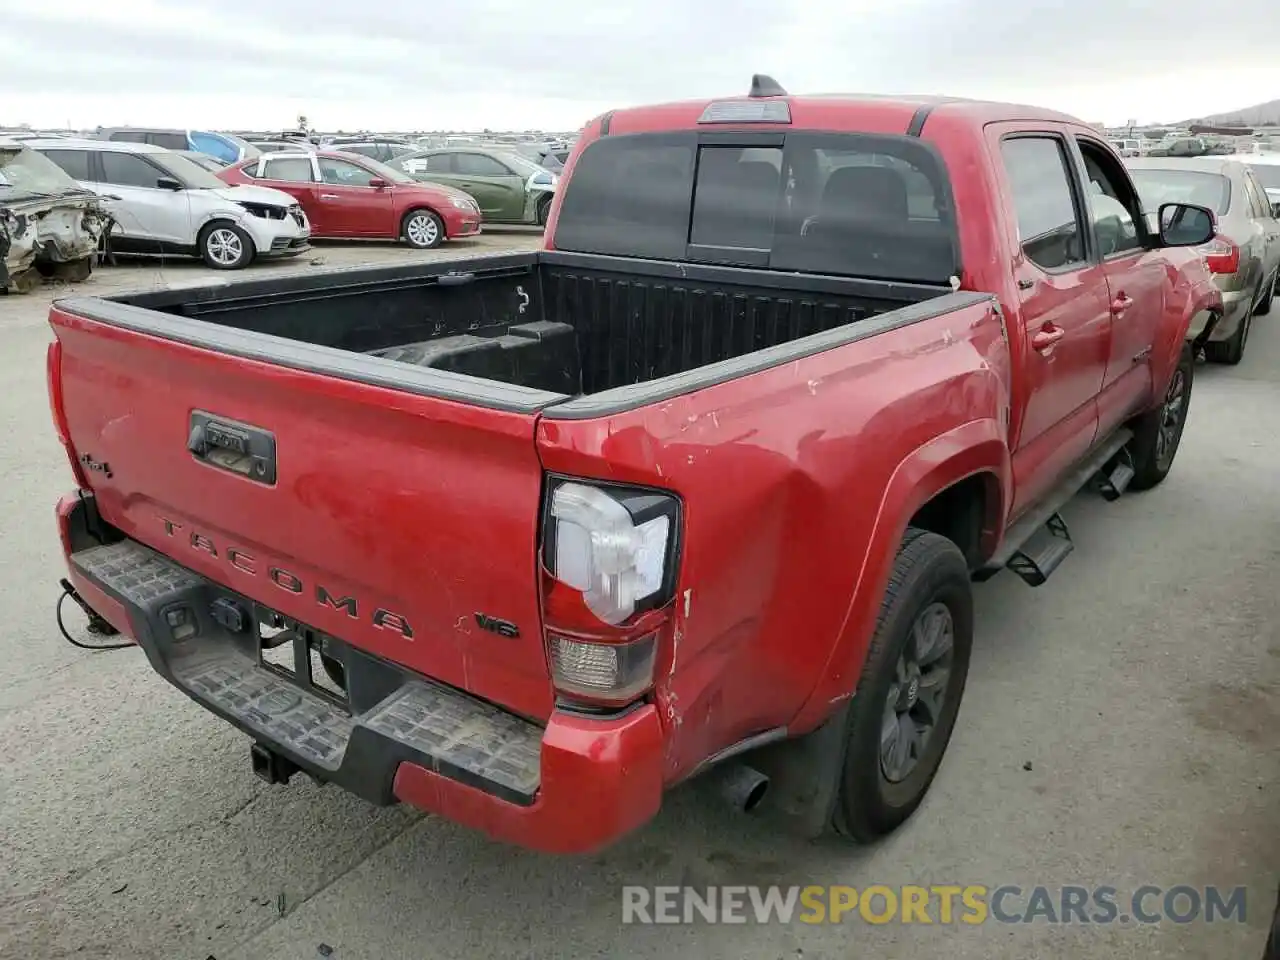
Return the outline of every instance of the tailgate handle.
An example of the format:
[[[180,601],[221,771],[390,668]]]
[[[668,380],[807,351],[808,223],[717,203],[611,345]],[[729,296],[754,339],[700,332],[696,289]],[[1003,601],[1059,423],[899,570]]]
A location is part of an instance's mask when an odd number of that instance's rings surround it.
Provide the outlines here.
[[[263,429],[201,411],[192,411],[187,446],[194,459],[215,468],[238,474],[258,483],[274,485],[276,481],[276,448],[274,435]]]
[[[459,286],[467,284],[475,280],[475,274],[466,272],[452,272],[440,275],[437,279],[437,284],[441,286]]]

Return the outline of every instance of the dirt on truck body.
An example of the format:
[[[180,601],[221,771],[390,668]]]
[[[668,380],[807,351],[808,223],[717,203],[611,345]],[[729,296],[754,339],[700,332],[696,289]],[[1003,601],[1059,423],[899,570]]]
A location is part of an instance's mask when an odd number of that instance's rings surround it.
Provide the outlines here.
[[[55,276],[74,281],[88,278],[101,236],[108,223],[108,216],[98,196],[80,187],[55,164],[20,143],[0,141],[0,289],[24,292],[39,283],[44,276]]]

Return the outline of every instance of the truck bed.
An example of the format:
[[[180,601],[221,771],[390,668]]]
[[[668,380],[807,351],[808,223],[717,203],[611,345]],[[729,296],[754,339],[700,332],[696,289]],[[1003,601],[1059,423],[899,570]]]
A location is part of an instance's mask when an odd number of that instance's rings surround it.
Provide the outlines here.
[[[71,313],[145,332],[284,364],[314,368],[356,379],[490,405],[522,408],[629,387],[757,353],[817,333],[850,327],[951,294],[949,289],[932,286],[542,251],[386,268],[364,268],[144,293],[66,304]],[[520,390],[476,389],[474,377]],[[435,372],[467,375],[465,382]],[[902,321],[921,318],[912,310]],[[870,323],[867,334],[884,327]]]

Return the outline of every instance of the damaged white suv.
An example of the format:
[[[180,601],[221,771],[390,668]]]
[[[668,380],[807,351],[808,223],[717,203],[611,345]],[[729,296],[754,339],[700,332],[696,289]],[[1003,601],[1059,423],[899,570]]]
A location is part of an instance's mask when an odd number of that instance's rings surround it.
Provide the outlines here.
[[[230,186],[184,156],[160,147],[141,143],[88,140],[45,139],[28,141],[25,145],[46,156],[82,185],[100,195],[115,222],[106,242],[110,253],[198,256],[214,269],[239,269],[259,258],[295,256],[309,249],[310,225],[299,203],[287,193],[259,186]]]
[[[22,143],[0,138],[0,292],[31,290],[45,277],[55,277],[74,282],[87,279],[91,274],[95,252],[108,218],[99,198],[76,183],[58,167]]]

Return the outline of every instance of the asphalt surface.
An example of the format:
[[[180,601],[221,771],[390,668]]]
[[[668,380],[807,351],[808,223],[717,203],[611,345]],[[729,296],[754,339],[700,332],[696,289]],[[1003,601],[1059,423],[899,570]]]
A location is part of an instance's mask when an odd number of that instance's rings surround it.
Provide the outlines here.
[[[696,789],[677,790],[653,824],[604,854],[582,859],[552,858],[500,846],[455,825],[402,808],[375,809],[336,790],[298,781],[288,788],[265,787],[249,772],[248,741],[154,676],[138,650],[87,654],[61,640],[52,617],[62,563],[50,511],[71,480],[47,414],[44,376],[48,304],[58,290],[0,299],[0,604],[7,628],[0,674],[0,956],[251,960],[568,957],[848,958],[1260,958],[1280,871],[1280,514],[1276,504],[1280,466],[1280,315],[1259,319],[1241,367],[1198,367],[1190,418],[1174,471],[1162,487],[1112,503],[1081,495],[1066,512],[1078,549],[1038,591],[1005,574],[977,589],[979,637],[957,732],[933,790],[918,815],[900,833],[870,850],[797,843],[765,819],[730,815]],[[1248,887],[1246,923],[871,925],[853,916],[840,925],[622,925],[622,884],[693,884],[985,884],[1114,886],[1124,895],[1143,884]],[[199,281],[209,274],[199,266],[147,264],[100,270],[78,294]],[[325,265],[423,256],[401,248],[368,245],[320,248]],[[535,244],[536,236],[492,233],[468,249]],[[266,270],[309,270],[295,262]]]

